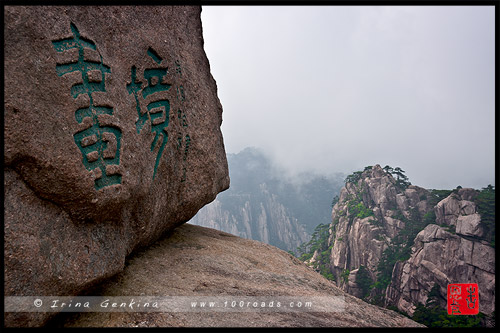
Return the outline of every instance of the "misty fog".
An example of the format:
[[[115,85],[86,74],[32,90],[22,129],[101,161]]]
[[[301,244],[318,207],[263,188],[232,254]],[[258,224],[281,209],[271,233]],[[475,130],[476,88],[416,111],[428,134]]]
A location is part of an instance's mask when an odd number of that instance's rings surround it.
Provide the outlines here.
[[[307,171],[332,174],[339,173],[348,174],[373,164],[401,166],[413,184],[428,188],[483,187],[494,182],[494,96],[494,6],[488,6],[373,6],[297,6],[203,6],[202,17],[205,48],[223,108],[222,130],[227,153],[237,153],[247,147],[257,147],[264,151],[291,176]]]

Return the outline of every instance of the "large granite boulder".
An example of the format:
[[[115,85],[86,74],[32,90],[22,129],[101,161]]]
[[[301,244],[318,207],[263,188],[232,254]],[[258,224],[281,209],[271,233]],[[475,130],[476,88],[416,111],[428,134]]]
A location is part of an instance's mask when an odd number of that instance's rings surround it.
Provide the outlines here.
[[[123,269],[125,257],[137,248],[150,244],[164,233],[187,221],[201,208],[230,185],[221,130],[222,109],[203,47],[200,7],[180,6],[97,7],[91,6],[6,6],[4,19],[5,91],[5,153],[4,157],[5,195],[5,295],[72,295]]]
[[[473,202],[479,192],[471,188],[461,188],[455,193],[450,194],[448,197],[442,200],[436,205],[434,209],[436,216],[436,223],[440,225],[458,226],[457,224],[459,216],[464,215],[470,215],[476,213],[476,204]]]

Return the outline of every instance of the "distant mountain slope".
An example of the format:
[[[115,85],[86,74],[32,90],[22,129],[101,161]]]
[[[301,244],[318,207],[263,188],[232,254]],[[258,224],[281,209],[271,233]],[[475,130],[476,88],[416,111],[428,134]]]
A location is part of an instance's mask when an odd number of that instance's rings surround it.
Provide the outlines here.
[[[309,173],[300,174],[296,179],[288,179],[260,150],[253,148],[247,148],[237,154],[227,154],[231,183],[229,190],[219,194],[214,202],[202,208],[190,223],[197,225],[213,228],[242,237],[261,241],[286,250],[294,250],[302,243],[308,241],[315,226],[320,223],[330,223],[331,205],[333,197],[338,194],[343,182],[343,176],[322,176]]]

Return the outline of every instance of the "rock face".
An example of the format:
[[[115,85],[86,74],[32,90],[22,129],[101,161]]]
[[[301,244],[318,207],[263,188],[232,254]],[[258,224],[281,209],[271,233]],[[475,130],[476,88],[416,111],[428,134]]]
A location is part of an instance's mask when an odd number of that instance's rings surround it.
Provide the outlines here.
[[[5,168],[5,295],[72,295],[122,269],[126,256],[139,247],[149,244],[165,232],[187,221],[204,205],[229,186],[227,163],[221,132],[222,108],[217,96],[217,89],[204,51],[199,7],[179,6],[107,7],[79,6],[33,7],[5,6],[5,110]]]
[[[472,201],[477,194],[475,190],[466,188],[464,189],[460,189],[457,195],[452,195],[444,199],[437,204],[435,208],[436,219],[436,223],[440,225],[457,226],[459,216],[466,216],[473,215],[476,211],[475,205]],[[480,217],[476,216],[475,218]]]
[[[401,186],[393,176],[377,165],[357,173],[340,192],[339,200],[333,208],[328,243],[330,251],[329,260],[326,264],[339,287],[353,295],[387,306],[394,306],[412,316],[418,304],[425,304],[433,287],[438,286],[440,307],[446,309],[447,285],[453,283],[477,283],[479,287],[480,311],[490,317],[495,309],[495,250],[489,243],[486,225],[482,221],[474,200],[479,192],[469,188],[462,188],[452,191],[436,191],[441,194],[408,184]],[[361,266],[366,267],[365,286],[360,285],[358,277]],[[320,256],[315,253],[312,262]]]
[[[151,247],[133,256],[129,261],[125,270],[94,290],[93,295],[119,296],[132,295],[186,296],[196,301],[200,296],[222,296],[230,300],[240,296],[266,297],[293,296],[307,297],[318,296],[344,296],[345,304],[345,311],[333,312],[225,312],[215,311],[206,313],[194,312],[146,313],[137,312],[127,313],[122,312],[114,313],[79,313],[69,316],[62,314],[53,320],[50,325],[68,327],[135,327],[140,326],[159,327],[246,327],[250,326],[283,327],[415,327],[422,326],[395,312],[366,303],[343,292],[333,284],[286,252],[260,242],[245,239],[212,229],[186,224],[173,230],[171,234]]]
[[[447,285],[451,283],[477,283],[480,291],[479,295],[480,311],[486,314],[492,314],[495,309],[495,249],[483,238],[484,232],[480,216],[477,212],[473,199],[475,194],[472,189],[460,189],[457,194],[452,194],[435,206],[436,220],[446,224],[442,226],[430,224],[418,234],[414,241],[411,257],[406,261],[396,263],[391,282],[387,290],[386,299],[387,303],[395,305],[409,314],[413,314],[416,304],[420,303],[425,304],[429,293],[434,286],[438,284],[441,296],[447,295]],[[456,226],[456,232],[450,232],[446,226]],[[446,307],[446,298],[440,298],[441,306]]]
[[[361,266],[367,268],[372,280],[376,281],[376,271],[383,252],[387,249],[388,245],[405,226],[405,222],[413,212],[423,215],[429,210],[426,200],[420,200],[426,196],[428,191],[422,188],[411,185],[405,190],[398,188],[396,180],[393,176],[385,172],[378,164],[359,175],[359,180],[355,183],[348,182],[340,193],[339,200],[333,208],[332,213],[332,232],[328,243],[332,247],[330,258],[331,269],[340,287],[349,292],[359,296],[359,288],[354,283],[357,270]]]

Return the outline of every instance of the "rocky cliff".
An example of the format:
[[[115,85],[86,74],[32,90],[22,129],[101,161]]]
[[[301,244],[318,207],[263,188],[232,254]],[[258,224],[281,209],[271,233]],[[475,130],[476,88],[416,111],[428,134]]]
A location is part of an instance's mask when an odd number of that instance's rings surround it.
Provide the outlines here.
[[[201,8],[194,6],[143,6],[129,7],[103,6],[6,6],[4,15],[5,141],[4,153],[5,296],[40,295],[75,295],[123,269],[126,256],[139,248],[152,243],[165,232],[187,221],[229,185],[227,163],[221,131],[222,109],[203,47]],[[18,319],[26,326],[43,323],[49,314],[40,313]],[[16,323],[16,312],[6,317],[6,325]]]
[[[111,313],[99,312],[84,312],[73,314],[62,314],[51,322],[49,326],[68,327],[231,327],[420,327],[421,325],[396,312],[369,304],[342,291],[329,281],[286,252],[260,242],[245,239],[212,229],[186,224],[177,228],[166,237],[151,247],[130,257],[125,270],[92,291],[92,295],[121,296],[131,295],[166,296],[178,296],[187,297],[190,303],[202,299],[216,301],[216,306],[206,311],[198,311],[189,306],[182,311],[145,313],[120,311]],[[303,301],[313,301],[317,298],[340,298],[342,305],[338,308],[328,308],[324,311],[284,311],[288,303],[282,303],[280,309],[266,307],[256,312],[243,308],[235,312],[223,307],[226,300],[229,304],[242,298],[247,299],[265,301],[267,305],[274,300],[274,306],[285,297],[295,297]]]
[[[308,262],[311,266],[326,268],[340,288],[356,296],[377,304],[396,307],[412,316],[418,304],[425,304],[432,288],[436,286],[441,306],[445,309],[448,283],[479,283],[481,312],[490,316],[494,310],[495,255],[490,240],[486,236],[488,228],[482,221],[474,200],[480,191],[459,188],[454,191],[442,191],[428,190],[410,184],[403,170],[376,165],[349,176],[332,211],[332,221],[323,251],[317,250]]]
[[[359,174],[353,181],[348,181],[340,193],[339,199],[333,208],[332,215],[331,235],[328,244],[332,246],[330,258],[331,269],[340,287],[349,292],[359,295],[355,281],[356,274],[359,267],[363,266],[369,271],[371,279],[376,280],[377,269],[384,252],[398,235],[408,224],[412,213],[423,215],[430,209],[424,197],[428,193],[425,189],[410,185],[405,189],[399,185],[394,177],[377,165]]]
[[[438,299],[442,307],[446,306],[447,285],[451,283],[477,283],[480,291],[480,311],[486,314],[492,314],[495,310],[495,250],[486,239],[485,226],[481,221],[481,217],[473,200],[478,195],[474,189],[460,189],[457,193],[453,193],[435,206],[436,224],[430,224],[414,238],[411,256],[408,260],[397,262],[394,268],[391,281],[386,293],[386,303],[395,305],[400,309],[410,314],[414,313],[416,303],[425,304],[432,288],[437,286],[442,297]]]

